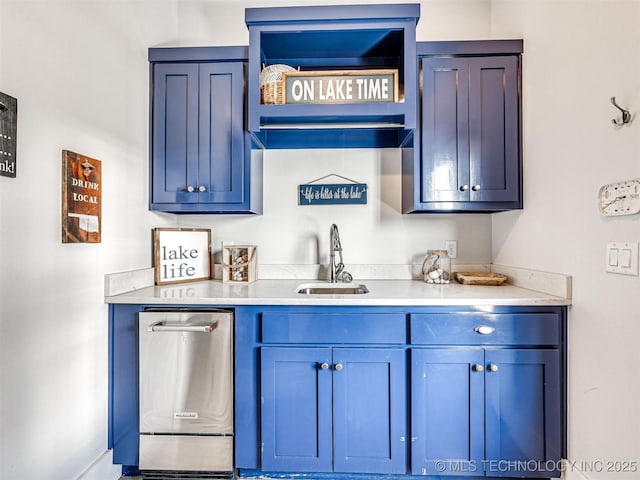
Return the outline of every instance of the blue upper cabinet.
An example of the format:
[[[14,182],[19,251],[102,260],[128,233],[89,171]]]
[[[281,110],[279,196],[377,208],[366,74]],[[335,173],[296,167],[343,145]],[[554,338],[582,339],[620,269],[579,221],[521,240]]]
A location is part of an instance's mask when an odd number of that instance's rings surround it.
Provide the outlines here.
[[[217,47],[213,48],[156,48],[148,50],[151,64],[151,169],[150,209],[178,213],[260,213],[261,202],[259,150],[252,155],[249,135],[244,132],[244,73],[246,62],[246,47]]]
[[[522,208],[521,91],[521,40],[502,41],[426,42],[418,43],[417,48],[422,90],[418,104],[420,109],[420,125],[412,147],[403,150],[403,213],[426,212],[491,212]]]
[[[416,126],[417,73],[415,31],[420,11],[419,4],[257,8],[246,9],[245,19],[250,33],[249,63],[247,79],[248,93],[248,127],[257,142],[267,148],[337,148],[360,147],[396,147],[402,144]],[[260,75],[263,67],[283,64],[304,72],[397,69],[398,87],[398,101],[377,102],[341,100],[334,103],[263,103],[260,85]]]

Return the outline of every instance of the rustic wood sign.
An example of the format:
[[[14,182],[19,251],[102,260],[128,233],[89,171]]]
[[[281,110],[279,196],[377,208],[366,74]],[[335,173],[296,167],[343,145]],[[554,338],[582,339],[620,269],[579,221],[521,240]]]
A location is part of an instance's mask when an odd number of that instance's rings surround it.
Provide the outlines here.
[[[156,285],[189,282],[211,279],[211,230],[205,229],[155,228],[153,232],[153,244],[155,279]]]
[[[101,243],[101,200],[102,196],[101,161],[63,149],[62,154],[62,243]]]
[[[299,205],[316,205],[339,204],[367,204],[367,184],[353,183],[355,184],[305,184],[299,185]]]
[[[302,71],[281,72],[285,88],[285,104],[335,104],[389,102],[397,102],[398,94],[398,71],[394,69],[382,70],[330,71]]]
[[[0,92],[0,175],[15,178],[16,176],[16,156],[17,144],[16,140],[17,132],[17,99]]]

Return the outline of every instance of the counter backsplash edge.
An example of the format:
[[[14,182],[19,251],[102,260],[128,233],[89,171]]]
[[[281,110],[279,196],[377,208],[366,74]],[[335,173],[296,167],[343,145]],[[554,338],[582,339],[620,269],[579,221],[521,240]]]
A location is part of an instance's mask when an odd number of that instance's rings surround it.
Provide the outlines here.
[[[491,272],[505,274],[508,278],[508,283],[515,286],[537,291],[567,299],[571,299],[572,277],[567,275],[539,271],[509,266],[490,264],[452,264],[452,271],[481,272]],[[355,280],[422,280],[422,264],[398,265],[366,265],[348,265],[347,268]],[[105,297],[113,296],[154,285],[154,268],[146,268],[137,270],[115,273],[105,275],[105,284],[104,293]],[[287,279],[316,280],[326,278],[326,265],[288,265],[258,264],[258,280],[282,280]],[[214,279],[220,279],[222,275],[222,264],[214,264]]]

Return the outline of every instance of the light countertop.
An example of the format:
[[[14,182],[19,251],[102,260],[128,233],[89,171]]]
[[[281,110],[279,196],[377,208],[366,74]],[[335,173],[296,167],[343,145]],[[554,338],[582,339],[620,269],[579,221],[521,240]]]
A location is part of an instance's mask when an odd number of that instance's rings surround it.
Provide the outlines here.
[[[484,305],[547,306],[571,305],[570,299],[508,284],[493,286],[462,285],[457,283],[442,285],[429,284],[416,280],[360,280],[353,283],[366,285],[370,293],[351,295],[331,295],[325,294],[307,295],[296,293],[297,288],[301,285],[320,283],[314,280],[288,279],[258,280],[249,284],[233,284],[215,280],[157,286],[144,287],[116,295],[105,296],[105,303],[122,304],[232,305],[290,305],[379,306],[479,306]]]

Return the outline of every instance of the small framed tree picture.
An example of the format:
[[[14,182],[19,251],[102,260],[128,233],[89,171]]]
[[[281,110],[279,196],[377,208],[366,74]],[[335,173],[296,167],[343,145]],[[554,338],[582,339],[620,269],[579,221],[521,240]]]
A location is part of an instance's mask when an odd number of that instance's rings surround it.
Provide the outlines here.
[[[212,278],[211,259],[211,229],[158,228],[154,228],[153,233],[153,248],[155,279],[155,284],[158,285],[208,280]]]

